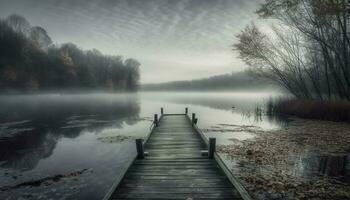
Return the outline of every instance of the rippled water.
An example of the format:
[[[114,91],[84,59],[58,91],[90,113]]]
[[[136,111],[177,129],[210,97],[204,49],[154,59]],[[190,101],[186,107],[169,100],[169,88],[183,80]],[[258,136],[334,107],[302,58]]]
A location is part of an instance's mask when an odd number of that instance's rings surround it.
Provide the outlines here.
[[[273,93],[207,93],[187,92],[183,93],[143,92],[135,94],[51,94],[0,96],[0,199],[16,199],[20,197],[26,199],[101,199],[110,187],[120,171],[135,152],[134,139],[144,137],[149,131],[153,114],[160,112],[160,107],[164,107],[165,113],[183,113],[185,107],[189,107],[189,113],[195,112],[199,119],[198,124],[209,137],[217,137],[219,144],[228,144],[242,140],[253,138],[255,134],[249,129],[260,129],[267,130],[280,128],[288,123],[284,119],[262,115],[257,116],[254,112],[258,105],[264,105],[269,98],[275,98],[280,95]]]

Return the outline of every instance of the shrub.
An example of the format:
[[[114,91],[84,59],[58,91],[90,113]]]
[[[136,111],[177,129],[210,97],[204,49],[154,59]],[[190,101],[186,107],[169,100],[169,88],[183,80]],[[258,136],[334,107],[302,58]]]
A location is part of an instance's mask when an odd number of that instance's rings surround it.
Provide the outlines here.
[[[303,118],[315,119],[335,121],[350,122],[350,102],[343,100],[313,100],[309,99],[305,100],[291,99],[293,100],[280,100],[274,104],[274,111],[283,114],[292,115]]]

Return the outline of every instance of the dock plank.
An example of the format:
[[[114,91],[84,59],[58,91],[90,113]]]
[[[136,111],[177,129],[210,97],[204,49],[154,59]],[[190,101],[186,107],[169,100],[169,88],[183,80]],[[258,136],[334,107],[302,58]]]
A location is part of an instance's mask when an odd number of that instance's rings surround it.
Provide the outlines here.
[[[216,161],[200,154],[202,150],[207,150],[207,146],[192,126],[190,121],[186,115],[163,115],[158,125],[151,134],[145,148],[149,155],[144,158],[135,160],[126,173],[122,180],[112,194],[109,199],[117,200],[126,199],[218,199],[243,199],[239,193],[231,183]]]

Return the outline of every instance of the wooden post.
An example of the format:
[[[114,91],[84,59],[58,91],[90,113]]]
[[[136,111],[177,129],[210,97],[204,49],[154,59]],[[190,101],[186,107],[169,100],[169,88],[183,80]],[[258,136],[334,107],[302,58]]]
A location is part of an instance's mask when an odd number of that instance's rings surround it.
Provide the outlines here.
[[[137,155],[138,159],[143,159],[144,157],[144,152],[143,139],[136,139],[136,143]]]
[[[196,118],[196,114],[194,113],[192,113],[192,124],[194,124]]]
[[[158,125],[158,114],[155,114],[154,117],[154,123],[157,128]]]
[[[209,138],[209,147],[208,156],[210,159],[214,158],[214,153],[216,150],[216,138]]]
[[[185,111],[186,116],[188,113],[188,108],[186,106]]]
[[[162,107],[161,109],[161,115],[165,114],[164,113],[164,109]]]

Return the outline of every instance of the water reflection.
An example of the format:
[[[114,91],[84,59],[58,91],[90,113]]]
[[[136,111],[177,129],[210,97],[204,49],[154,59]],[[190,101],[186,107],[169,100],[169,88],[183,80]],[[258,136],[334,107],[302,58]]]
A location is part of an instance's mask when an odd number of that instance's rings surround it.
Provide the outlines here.
[[[1,98],[0,103],[0,119],[2,123],[0,125],[0,157],[1,167],[25,170],[33,169],[37,164],[39,160],[50,156],[55,148],[58,139],[62,137],[71,138],[76,138],[84,131],[91,131],[100,129],[106,126],[112,126],[120,127],[124,123],[131,125],[136,123],[139,119],[140,108],[136,97],[127,95],[109,99],[104,96],[96,96],[80,95],[76,96],[58,95],[43,95],[41,96],[13,96],[5,98]]]
[[[0,192],[0,199],[38,199],[39,197],[57,199],[101,199],[111,185],[114,179],[135,152],[133,138],[146,135],[151,123],[144,117],[151,117],[154,113],[159,112],[159,107],[164,107],[166,113],[184,113],[184,107],[189,107],[190,111],[197,113],[199,127],[210,130],[206,134],[217,138],[218,143],[230,143],[253,138],[255,130],[262,129],[272,129],[281,127],[280,121],[276,120],[271,122],[267,115],[263,114],[257,120],[253,117],[255,106],[276,94],[254,93],[161,93],[148,92],[136,94],[116,94],[32,95],[0,96],[0,188],[6,186],[13,186],[25,182],[54,176],[58,174],[66,175],[86,169],[89,173],[82,174],[78,177],[66,178],[54,183],[38,187],[22,187],[15,190]],[[253,115],[245,117],[245,113],[249,112]],[[124,138],[120,142],[117,138]]]
[[[344,182],[350,183],[350,164],[349,160],[350,158],[350,154],[328,154],[326,155],[315,152],[310,152],[305,154],[304,154],[298,165],[296,173],[301,175],[310,176],[314,175],[332,177]]]
[[[267,101],[266,99],[261,102],[256,103],[254,108],[241,111],[242,116],[248,120],[253,119],[255,123],[256,122],[260,122],[267,121],[271,123],[272,124],[277,124],[281,127],[286,127],[289,123],[291,121],[288,116],[285,115],[274,111],[273,108],[272,103],[273,101],[270,96]],[[278,97],[279,100],[282,97]]]
[[[281,93],[271,92],[144,92],[141,98],[151,100],[160,104],[164,102],[175,104],[181,104],[185,107],[190,107],[190,112],[195,112],[199,117],[200,115],[199,121],[201,121],[205,118],[210,117],[207,115],[214,114],[210,116],[211,121],[204,119],[205,123],[201,125],[215,125],[213,122],[221,123],[230,121],[231,124],[253,125],[260,126],[263,128],[274,129],[274,128],[286,126],[288,122],[288,118],[286,116],[278,115],[277,113],[269,112],[268,103],[275,99],[279,99],[283,96]],[[214,118],[220,119],[218,121]],[[173,108],[173,105],[169,106]]]
[[[151,98],[156,96],[157,98],[153,100],[164,101],[179,104],[184,104],[196,106],[203,106],[215,109],[223,110],[238,113],[242,113],[248,111],[252,111],[257,104],[266,101],[271,98],[276,98],[280,96],[280,93],[272,93],[246,92],[157,92],[155,96],[155,94],[155,92],[145,92],[143,95],[144,98]]]

